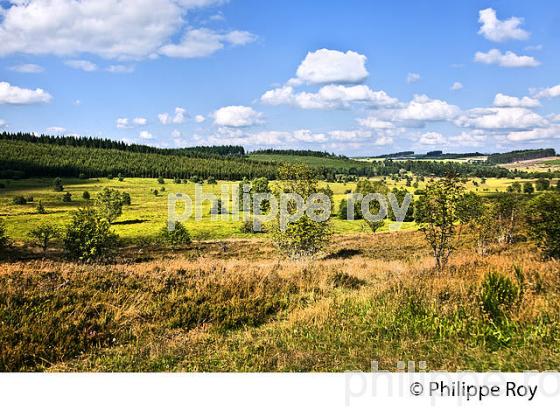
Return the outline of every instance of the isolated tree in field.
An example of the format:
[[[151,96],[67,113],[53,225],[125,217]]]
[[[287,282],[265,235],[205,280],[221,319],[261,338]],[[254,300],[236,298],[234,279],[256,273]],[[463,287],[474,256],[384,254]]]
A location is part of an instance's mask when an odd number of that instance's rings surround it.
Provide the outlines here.
[[[96,206],[100,215],[104,217],[111,223],[120,216],[122,215],[122,210],[124,202],[122,194],[117,190],[109,188],[104,188],[98,195],[96,201]]]
[[[66,228],[63,236],[64,250],[70,258],[85,262],[89,262],[109,259],[114,253],[117,247],[118,241],[118,236],[111,231],[111,227],[109,221],[92,208],[82,208],[75,212],[70,223]]]
[[[157,182],[160,184],[165,184],[165,182],[164,178],[160,176],[159,178],[158,176]]]
[[[6,231],[4,220],[0,219],[0,251],[4,249],[7,246],[8,242],[8,237]]]
[[[44,206],[43,207],[42,201],[39,201],[36,208],[36,212],[39,214],[45,214],[47,213]]]
[[[375,194],[377,193],[385,195],[390,191],[384,181],[380,181],[360,180],[357,184],[356,193],[362,196],[362,198],[370,194]],[[365,218],[365,222],[370,229],[374,233],[384,225],[384,220],[380,220],[378,221]],[[369,201],[369,212],[373,215],[377,215],[381,210],[381,204],[377,201]],[[360,199],[355,205],[358,209],[358,213],[361,219],[363,217],[362,212],[362,202]]]
[[[89,192],[88,191],[84,191],[82,195],[82,198],[85,200],[89,200],[90,198],[91,197]]]
[[[272,229],[273,238],[280,251],[292,258],[299,258],[312,256],[324,249],[330,240],[331,232],[328,221],[330,213],[325,221],[318,221],[311,218],[305,213],[300,217],[292,221],[287,222],[283,228],[279,215]],[[279,168],[280,189],[278,193],[291,193],[298,194],[305,202],[311,195],[319,192],[318,183],[315,173],[310,167],[303,165],[286,165]],[[296,212],[296,204],[292,201],[287,201],[287,213],[292,217]]]
[[[50,242],[57,237],[58,237],[59,233],[57,229],[54,225],[48,224],[43,224],[29,232],[29,237],[38,247],[39,245],[46,255]]]
[[[63,195],[62,200],[63,202],[68,203],[66,202],[71,202],[72,200],[72,194],[69,192],[67,192]]]
[[[450,255],[455,248],[454,242],[456,230],[456,224],[460,222],[460,204],[464,195],[464,188],[454,177],[449,177],[429,183],[426,187],[426,192],[417,202],[415,208],[415,220],[420,224],[420,229],[424,234],[432,250],[436,265],[438,270],[443,270],[447,263]]]
[[[55,192],[62,192],[64,189],[61,178],[58,177],[54,179],[53,188]]]
[[[507,190],[508,192],[517,193],[521,193],[522,191],[522,186],[519,182],[515,181],[509,186]]]
[[[173,247],[180,245],[191,244],[191,238],[189,233],[187,229],[179,222],[175,222],[175,226],[174,230],[169,230],[167,225],[162,228],[160,232],[160,236],[162,240]]]
[[[544,193],[531,200],[528,205],[528,212],[526,213],[529,233],[532,238],[542,250],[545,256],[553,258],[560,258],[560,193]]]
[[[540,178],[536,181],[535,186],[537,191],[544,191],[549,189],[550,187],[550,180],[544,178]]]
[[[499,232],[498,241],[510,244],[514,242],[516,237],[518,237],[522,229],[524,220],[523,215],[525,198],[521,195],[503,193],[497,195],[494,200],[495,206],[495,223]]]
[[[523,192],[527,194],[532,194],[534,191],[534,187],[532,183],[530,182],[525,182],[523,185]]]

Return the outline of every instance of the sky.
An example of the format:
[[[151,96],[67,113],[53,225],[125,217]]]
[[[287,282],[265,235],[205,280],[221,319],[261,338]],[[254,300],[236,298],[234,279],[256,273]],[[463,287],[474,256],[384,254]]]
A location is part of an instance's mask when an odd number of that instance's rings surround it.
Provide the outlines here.
[[[94,136],[163,147],[236,144],[251,150],[262,148],[314,149],[359,157],[400,151],[493,152],[543,147],[560,148],[560,2],[547,0],[445,1],[271,0],[0,0],[0,130],[33,132],[41,134]]]

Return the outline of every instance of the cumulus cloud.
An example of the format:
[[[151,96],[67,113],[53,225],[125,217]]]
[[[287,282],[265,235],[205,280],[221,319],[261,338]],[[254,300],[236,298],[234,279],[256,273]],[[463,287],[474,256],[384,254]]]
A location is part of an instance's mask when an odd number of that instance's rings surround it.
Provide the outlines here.
[[[139,138],[149,140],[153,138],[153,135],[148,131],[144,130],[139,133]]]
[[[395,126],[392,122],[388,121],[384,121],[377,118],[373,116],[365,118],[359,119],[358,118],[358,123],[363,126],[372,129],[391,129],[395,128]]]
[[[291,81],[291,85],[295,85],[303,83],[314,84],[337,83],[358,83],[364,81],[368,76],[368,72],[365,66],[367,60],[366,56],[350,50],[345,52],[336,50],[320,49],[313,52],[309,52],[299,66],[296,72],[296,78]]]
[[[38,88],[34,90],[13,86],[7,82],[0,82],[0,104],[22,104],[47,103],[51,101],[52,97],[50,94],[42,89]]]
[[[442,145],[447,143],[447,141],[445,137],[440,133],[436,132],[429,132],[422,134],[418,142],[423,145]]]
[[[529,141],[538,140],[543,140],[553,138],[560,138],[560,125],[553,124],[552,126],[544,128],[537,128],[529,130],[523,131],[513,131],[507,134],[506,138],[510,141],[517,142]]]
[[[1,119],[0,120],[0,129],[7,127],[7,122],[5,120]]]
[[[512,96],[505,95],[499,92],[495,97],[494,102],[494,106],[499,107],[520,107],[531,108],[541,106],[538,100],[526,96],[521,98]]]
[[[135,117],[132,122],[136,125],[143,126],[147,124],[147,119],[143,117]]]
[[[450,88],[451,90],[456,91],[460,90],[464,87],[462,83],[460,82],[454,82]]]
[[[391,121],[410,121],[415,122],[438,121],[444,121],[453,119],[460,111],[458,107],[450,104],[445,101],[436,99],[432,99],[425,95],[415,95],[411,101],[405,104],[400,108],[391,110],[387,110],[381,115]]]
[[[455,124],[461,127],[492,130],[525,130],[540,127],[547,127],[548,121],[536,113],[526,108],[516,107],[510,107],[508,108],[476,108],[467,111],[456,119]]]
[[[195,118],[194,117],[196,123],[202,123],[207,119],[202,115],[196,115]]]
[[[544,98],[551,98],[560,96],[560,84],[557,85],[549,88],[546,88],[539,91],[535,92],[534,97],[539,99]]]
[[[134,72],[134,66],[117,64],[118,65],[111,65],[106,68],[105,71],[112,73],[130,73]]]
[[[186,109],[179,107],[175,107],[175,113],[173,116],[168,113],[164,113],[158,114],[158,118],[161,124],[165,125],[170,124],[182,124],[185,120],[188,115]]]
[[[136,126],[143,126],[147,125],[148,122],[146,118],[142,117],[137,117],[133,119],[131,122],[128,118],[124,117],[125,118],[119,118],[117,119],[116,124],[117,128],[124,129],[132,128]]]
[[[69,67],[80,70],[87,72],[92,72],[97,70],[98,69],[97,65],[87,60],[69,60],[64,62]]]
[[[186,32],[180,43],[176,44],[169,44],[164,46],[160,49],[160,53],[168,57],[187,58],[195,58],[208,56],[223,48],[227,44],[236,46],[250,43],[256,40],[256,36],[246,31],[233,31],[228,33],[222,34],[209,29],[201,28],[203,29],[193,29]]]
[[[497,49],[490,49],[487,53],[481,52],[477,52],[475,55],[474,61],[479,63],[499,65],[500,66],[509,68],[532,67],[540,66],[540,62],[531,56],[518,55],[511,51],[504,53]]]
[[[0,23],[0,56],[17,53],[36,54],[51,54],[63,56],[87,53],[111,59],[141,59],[157,54],[161,47],[166,55],[187,56],[194,56],[192,50],[197,50],[196,56],[208,55],[207,47],[214,44],[203,36],[192,36],[193,29],[189,29],[185,34],[186,44],[169,44],[169,40],[185,26],[184,14],[189,10],[220,3],[220,0],[122,0],[117,2],[100,0],[94,1],[59,0],[55,1],[41,0],[11,1],[10,7],[2,10],[3,17]],[[243,32],[229,32],[219,41],[235,45],[245,44],[249,36]],[[195,45],[197,40],[204,43],[200,46]]]
[[[464,131],[457,135],[452,136],[448,138],[449,145],[459,146],[464,147],[479,147],[483,145],[487,138],[485,131],[479,130],[472,130],[470,131]]]
[[[45,130],[49,133],[54,134],[62,134],[66,132],[66,129],[62,127],[56,126],[52,126],[54,127],[49,127]]]
[[[121,129],[130,128],[129,118],[118,118],[116,121],[116,127]]]
[[[496,15],[496,11],[490,7],[479,11],[479,21],[482,25],[478,33],[490,41],[501,42],[508,40],[525,40],[529,38],[530,33],[520,27],[523,22],[523,18],[513,17],[506,20],[499,20]]]
[[[416,73],[408,73],[407,75],[406,82],[409,84],[413,83],[418,82],[421,78],[420,74]]]
[[[13,71],[21,73],[40,73],[44,71],[44,69],[42,66],[34,64],[20,64],[22,65],[17,65],[10,67],[10,70]]]
[[[388,95],[383,91],[375,91],[364,85],[347,86],[331,84],[321,87],[317,93],[305,92],[295,93],[293,86],[285,86],[265,92],[261,97],[261,101],[266,104],[273,105],[289,104],[304,109],[325,109],[346,108],[355,103],[365,103],[372,106],[379,107],[385,107],[397,104],[398,100]]]
[[[227,106],[221,108],[214,112],[214,123],[217,125],[227,127],[246,127],[262,123],[262,114],[257,112],[250,107],[244,106]]]

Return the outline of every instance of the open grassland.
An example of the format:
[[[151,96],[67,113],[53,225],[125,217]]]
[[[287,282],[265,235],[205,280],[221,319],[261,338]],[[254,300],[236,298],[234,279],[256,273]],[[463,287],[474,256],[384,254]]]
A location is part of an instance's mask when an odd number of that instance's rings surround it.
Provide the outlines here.
[[[341,235],[321,258],[308,261],[290,261],[279,258],[268,240],[251,238],[197,243],[177,250],[143,253],[136,249],[124,249],[118,262],[108,265],[85,265],[45,259],[0,263],[0,371],[27,370],[60,371],[319,371],[370,370],[371,360],[378,360],[382,369],[394,370],[398,360],[425,360],[429,370],[547,370],[560,368],[560,262],[543,262],[534,248],[526,243],[507,247],[495,247],[488,257],[477,256],[468,240],[461,245],[444,274],[433,272],[433,260],[420,232]],[[499,320],[490,316],[481,303],[483,279],[490,272],[498,272],[519,284],[516,300]]]
[[[63,179],[64,192],[54,192],[52,186],[53,179],[1,180],[6,188],[0,189],[0,218],[4,219],[9,237],[17,241],[26,240],[28,232],[46,221],[62,227],[69,221],[72,211],[92,203],[98,193],[104,188],[112,188],[131,193],[132,205],[124,207],[122,216],[117,219],[113,225],[114,231],[126,242],[137,242],[148,241],[156,237],[160,229],[166,224],[168,212],[167,198],[169,193],[181,193],[190,195],[194,198],[195,187],[194,183],[176,184],[170,179],[166,179],[164,184],[159,184],[156,178],[126,178],[123,182],[116,179]],[[241,233],[241,220],[233,220],[232,215],[225,215],[226,220],[213,220],[210,214],[211,204],[208,200],[199,207],[202,220],[196,222],[194,214],[184,224],[195,239],[213,239],[254,236],[255,235]],[[514,179],[502,179],[488,178],[483,184],[481,179],[475,178],[466,183],[467,189],[475,191],[480,194],[489,194],[505,191]],[[348,221],[333,217],[332,222],[333,233],[353,233],[368,232],[369,228],[362,220]],[[328,183],[333,192],[334,212],[338,212],[338,206],[347,193],[355,190],[356,183]],[[203,184],[203,191],[219,196],[224,188],[231,194],[233,185],[237,186],[239,182],[220,181],[215,185]],[[406,186],[403,180],[396,182],[387,178],[388,188],[407,188],[412,194],[416,188]],[[16,205],[12,203],[14,196],[33,197],[33,201],[24,205]],[[48,214],[37,214],[36,207],[40,200]],[[65,192],[71,192],[72,202],[66,203],[61,200]],[[400,228],[406,230],[415,229],[415,223],[405,222]],[[92,197],[89,201],[82,198],[83,191],[88,191]],[[418,190],[425,187],[427,180],[419,183]],[[381,232],[389,230],[389,222],[387,221]],[[232,206],[229,198],[223,202],[227,206]],[[160,192],[157,196],[152,193],[156,189]],[[181,212],[180,205],[176,211]],[[474,182],[480,184],[475,187]]]
[[[551,171],[553,172],[560,171],[560,157],[545,157],[531,160],[512,162],[514,163],[501,164],[497,165],[511,170],[516,169],[520,171],[533,172],[546,172]]]

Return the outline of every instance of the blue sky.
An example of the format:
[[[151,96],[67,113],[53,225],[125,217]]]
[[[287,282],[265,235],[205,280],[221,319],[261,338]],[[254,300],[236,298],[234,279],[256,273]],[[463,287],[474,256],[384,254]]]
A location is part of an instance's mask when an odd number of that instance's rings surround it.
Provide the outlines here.
[[[447,152],[494,151],[540,147],[560,147],[560,5],[551,1],[405,1],[385,2],[357,1],[145,0],[20,0],[0,2],[0,126],[3,130],[100,136],[165,147],[217,144],[240,144],[252,149],[262,147],[319,149],[352,155],[365,155],[406,150],[421,152],[440,148]]]

